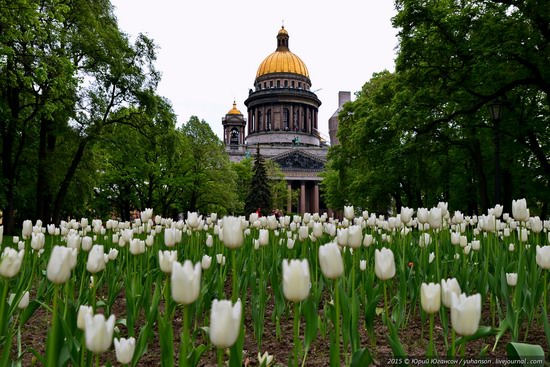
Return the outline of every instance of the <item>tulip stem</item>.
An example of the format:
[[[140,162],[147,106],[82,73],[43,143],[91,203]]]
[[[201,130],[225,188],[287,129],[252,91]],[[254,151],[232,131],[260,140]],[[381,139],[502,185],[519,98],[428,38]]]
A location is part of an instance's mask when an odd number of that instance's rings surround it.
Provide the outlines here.
[[[217,366],[219,367],[223,367],[223,349],[221,348],[217,348]]]
[[[295,302],[297,303],[294,303],[294,366],[298,366],[299,364],[299,357],[300,341],[299,337],[300,319],[300,306],[299,302]]]
[[[185,305],[182,306],[183,312],[183,323],[181,343],[181,350],[179,360],[179,366],[182,367],[188,366],[187,360],[188,352],[189,335],[188,328],[189,330],[188,319],[188,307]]]
[[[96,279],[95,274],[92,274],[92,296],[91,303],[92,309],[95,314],[96,311]]]
[[[231,250],[232,256],[232,302],[233,304],[237,301],[238,297],[238,289],[237,291],[238,285],[237,272],[236,253],[236,249]]]
[[[433,335],[434,327],[434,319],[435,315],[434,313],[430,313],[429,315],[430,321],[429,340],[429,348],[428,350],[427,357],[433,357],[435,356],[434,349]]]
[[[99,361],[99,354],[96,354],[95,358],[96,362],[96,367],[99,367],[100,366]]]
[[[4,325],[6,320],[4,320],[5,306],[7,302],[7,297],[8,291],[9,281],[7,278],[3,278],[2,281],[3,288],[2,293],[2,297],[0,300],[0,335],[4,335],[4,333],[3,333],[5,325]]]
[[[386,317],[389,318],[388,306],[387,293],[387,281],[383,281],[384,297],[384,305]]]
[[[59,349],[58,336],[59,332],[58,311],[58,303],[59,285],[55,284],[53,286],[54,289],[53,300],[52,323],[52,327],[48,336],[46,347],[46,360],[48,366],[54,366],[58,364],[59,354]]]
[[[543,306],[546,314],[548,314],[548,300],[547,296],[548,288],[548,273],[550,270],[546,270],[545,272],[544,285],[544,293]]]
[[[336,279],[334,283],[335,289],[335,317],[334,324],[335,330],[336,356],[337,356],[336,360],[340,363],[340,317],[339,284],[339,279]]]
[[[453,326],[451,333],[451,357],[455,357],[456,355],[456,346],[455,348],[456,342],[456,334]]]

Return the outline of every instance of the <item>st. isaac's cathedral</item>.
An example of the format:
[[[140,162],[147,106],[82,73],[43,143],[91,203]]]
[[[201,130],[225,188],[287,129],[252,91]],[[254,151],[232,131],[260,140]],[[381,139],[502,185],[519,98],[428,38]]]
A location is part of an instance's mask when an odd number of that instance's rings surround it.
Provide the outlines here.
[[[318,109],[321,103],[315,93],[311,91],[311,82],[306,64],[289,49],[289,34],[283,25],[277,35],[277,49],[265,58],[258,67],[254,84],[254,89],[250,89],[248,97],[245,101],[248,115],[246,119],[235,104],[222,120],[226,150],[232,161],[239,161],[248,156],[254,155],[258,146],[263,157],[277,162],[281,167],[288,185],[288,190],[301,189],[297,208],[289,199],[285,212],[313,213],[327,211],[321,198],[319,184],[322,178],[318,175],[325,166],[328,147],[326,141],[322,138],[318,129]],[[337,110],[330,121],[331,142],[336,139],[337,121]],[[350,98],[350,92],[341,92],[339,98],[340,107]]]

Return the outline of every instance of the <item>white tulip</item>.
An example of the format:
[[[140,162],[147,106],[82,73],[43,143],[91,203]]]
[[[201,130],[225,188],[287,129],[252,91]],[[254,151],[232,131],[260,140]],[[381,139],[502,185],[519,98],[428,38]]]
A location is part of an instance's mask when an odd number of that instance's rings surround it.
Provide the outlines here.
[[[296,303],[305,300],[309,294],[310,287],[311,285],[309,267],[307,259],[299,260],[294,259],[289,261],[285,258],[282,263],[283,283],[283,291],[285,298]]]
[[[183,265],[176,261],[172,262],[171,288],[172,294],[172,298],[178,303],[186,305],[190,304],[196,301],[200,293],[201,267],[201,263],[197,262],[194,266],[190,260],[186,260]]]
[[[209,334],[212,344],[221,349],[231,347],[236,341],[239,334],[242,314],[242,308],[240,298],[233,306],[229,300],[220,300],[215,299],[212,303],[211,310],[210,325]]]

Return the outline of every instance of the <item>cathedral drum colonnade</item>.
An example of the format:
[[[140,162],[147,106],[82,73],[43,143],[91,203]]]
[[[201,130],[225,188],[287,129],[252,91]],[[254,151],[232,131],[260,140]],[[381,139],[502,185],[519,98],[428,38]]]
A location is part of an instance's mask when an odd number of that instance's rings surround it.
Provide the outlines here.
[[[328,146],[321,137],[318,128],[318,110],[321,102],[311,88],[311,82],[306,64],[289,49],[289,35],[284,26],[277,32],[277,49],[263,60],[257,70],[253,88],[244,103],[247,108],[247,118],[238,110],[235,101],[232,108],[222,120],[226,150],[232,161],[239,161],[255,152],[258,145],[263,156],[278,163],[284,173],[289,192],[294,189],[300,189],[300,197],[296,206],[289,199],[286,208],[286,212],[312,213],[326,210],[320,194],[319,182],[322,180],[319,174],[325,166]]]

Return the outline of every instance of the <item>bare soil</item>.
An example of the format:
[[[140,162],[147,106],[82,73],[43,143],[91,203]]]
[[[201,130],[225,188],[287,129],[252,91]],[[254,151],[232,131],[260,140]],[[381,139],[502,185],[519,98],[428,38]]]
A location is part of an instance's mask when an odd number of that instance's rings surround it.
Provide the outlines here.
[[[293,349],[293,317],[284,317],[280,322],[281,333],[278,339],[275,332],[277,326],[271,321],[274,308],[272,296],[266,308],[265,323],[261,351],[259,351],[253,331],[250,307],[245,307],[245,319],[244,366],[258,366],[257,353],[266,351],[274,357],[273,365],[286,366]],[[24,353],[22,362],[23,366],[41,365],[31,352],[31,348],[42,354],[44,353],[47,334],[52,315],[40,307],[21,329],[21,341]],[[427,319],[423,326],[417,308],[415,314],[407,321],[407,325],[400,330],[399,337],[409,358],[424,358],[429,339],[429,323]],[[361,347],[367,347],[375,359],[374,365],[379,366],[388,365],[393,355],[387,336],[388,332],[381,316],[377,316],[375,323],[375,341],[371,340],[363,326],[364,319],[360,319],[358,327],[361,337]],[[486,356],[494,358],[506,358],[506,345],[510,340],[510,333],[505,333],[496,346],[494,352],[495,336],[467,343],[466,357],[477,358],[481,351],[486,349]],[[320,334],[312,345],[305,364],[307,366],[329,366],[329,339],[327,334],[324,338]],[[160,366],[161,351],[158,336],[158,330],[155,325],[155,337],[149,342],[147,351],[138,364],[143,367]],[[528,335],[524,342],[543,346],[547,360],[549,352],[541,320],[535,320],[529,328]],[[434,336],[438,356],[445,356],[447,350],[442,326],[437,315]],[[178,309],[173,322],[175,349],[175,360],[177,364],[181,328],[181,314]],[[115,303],[112,311],[118,319],[123,318],[126,313],[124,294],[122,292]],[[201,357],[200,366],[216,366],[216,350],[211,348]],[[114,345],[109,352],[101,356],[102,365],[108,361],[114,366],[119,365],[115,358]],[[482,316],[481,325],[490,325],[490,313],[486,310]],[[144,322],[143,316],[136,326],[136,335],[139,335],[139,328]],[[200,336],[195,344],[208,343],[204,336]],[[12,344],[13,358],[17,355],[15,338]],[[122,336],[126,336],[127,332],[122,325],[118,325]],[[302,319],[300,336],[304,335],[304,319]],[[158,311],[163,314],[164,308],[162,300]],[[201,320],[197,320],[198,327],[207,326],[201,324]],[[525,335],[525,323],[520,334]],[[450,335],[446,336],[450,344]],[[226,362],[229,356],[225,356]]]

